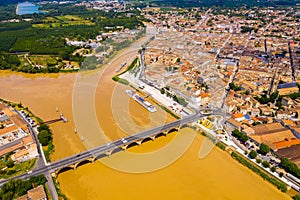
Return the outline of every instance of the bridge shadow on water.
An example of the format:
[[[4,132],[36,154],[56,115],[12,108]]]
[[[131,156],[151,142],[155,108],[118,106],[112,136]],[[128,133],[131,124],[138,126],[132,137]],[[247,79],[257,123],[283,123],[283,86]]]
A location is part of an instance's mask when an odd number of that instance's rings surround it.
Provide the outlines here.
[[[154,141],[150,138],[146,138],[142,140],[141,143],[144,143],[150,141]]]
[[[71,170],[75,169],[74,168],[70,166],[62,168],[60,170],[59,169],[57,173],[56,171],[56,175],[58,175],[64,172]]]
[[[81,161],[70,166],[64,167],[55,172],[57,176],[62,173],[71,170],[75,170],[79,167],[89,163],[93,163],[96,161],[108,156],[112,155],[121,151],[123,151],[125,150],[119,147],[116,147],[116,148],[109,152],[97,155],[94,157],[87,159]],[[147,137],[140,141],[140,143],[136,141],[131,143],[126,146],[126,150],[127,149],[137,146],[140,146],[140,144],[151,141],[153,141],[157,138],[164,136],[165,137],[171,133],[176,132],[178,132],[178,129],[174,128],[173,128],[163,133],[164,132],[159,133],[156,135],[152,137]],[[183,128],[187,126],[185,126],[180,127]]]

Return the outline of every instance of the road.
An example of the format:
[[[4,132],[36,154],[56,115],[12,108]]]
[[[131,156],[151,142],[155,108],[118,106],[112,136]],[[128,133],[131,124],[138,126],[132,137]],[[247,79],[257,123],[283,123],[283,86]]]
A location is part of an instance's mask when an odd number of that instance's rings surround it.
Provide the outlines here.
[[[15,110],[14,110],[21,118],[26,123],[30,133],[32,136],[34,140],[37,145],[38,157],[37,162],[35,166],[34,171],[38,171],[40,169],[45,169],[48,164],[45,158],[44,153],[41,146],[39,142],[36,134],[33,128],[29,122],[27,120],[19,111]],[[43,173],[45,176],[47,180],[47,185],[49,189],[51,196],[53,200],[57,200],[58,199],[58,195],[54,184],[51,176],[49,172],[45,173]],[[26,178],[25,179],[31,178],[30,177],[30,176]],[[30,171],[29,174],[31,173]],[[28,173],[27,174],[28,176]]]
[[[14,111],[18,114],[23,121],[27,123],[26,124],[32,137],[33,137],[34,141],[37,145],[38,156],[38,160],[36,165],[35,168],[42,168],[46,166],[46,164],[45,160],[43,156],[43,152],[42,147],[38,144],[40,144],[33,128],[29,122],[27,120],[20,112],[15,109]]]

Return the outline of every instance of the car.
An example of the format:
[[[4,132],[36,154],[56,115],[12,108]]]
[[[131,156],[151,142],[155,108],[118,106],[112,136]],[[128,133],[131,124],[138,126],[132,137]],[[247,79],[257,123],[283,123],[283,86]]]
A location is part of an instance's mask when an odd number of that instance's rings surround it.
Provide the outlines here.
[[[78,154],[77,156],[76,154],[76,157],[80,157],[81,155],[82,154]]]

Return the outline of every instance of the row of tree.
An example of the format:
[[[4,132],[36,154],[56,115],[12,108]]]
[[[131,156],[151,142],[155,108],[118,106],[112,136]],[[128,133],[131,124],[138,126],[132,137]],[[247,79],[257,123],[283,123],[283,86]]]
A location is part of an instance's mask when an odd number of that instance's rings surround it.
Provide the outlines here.
[[[285,158],[284,157],[281,161],[280,165],[284,168],[286,172],[288,172],[298,178],[300,178],[300,170],[298,166],[294,163],[289,160],[290,159]]]
[[[17,179],[13,180],[15,179],[9,181],[3,185],[0,191],[0,199],[3,200],[11,200],[19,197],[26,194],[28,190],[29,190],[40,185],[45,185],[46,181],[47,182],[46,178],[42,175],[37,175],[39,176],[33,176],[28,180],[22,181],[24,180]]]

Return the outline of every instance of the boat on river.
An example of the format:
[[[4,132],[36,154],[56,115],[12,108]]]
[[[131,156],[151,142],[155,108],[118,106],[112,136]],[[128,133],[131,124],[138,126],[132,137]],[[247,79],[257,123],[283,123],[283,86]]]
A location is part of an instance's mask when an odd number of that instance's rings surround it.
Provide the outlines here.
[[[126,90],[126,94],[141,105],[145,108],[150,112],[156,112],[157,110],[151,103],[147,101],[142,97],[137,94],[137,93],[132,90]]]

